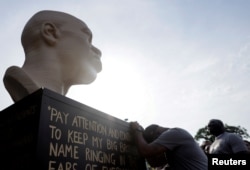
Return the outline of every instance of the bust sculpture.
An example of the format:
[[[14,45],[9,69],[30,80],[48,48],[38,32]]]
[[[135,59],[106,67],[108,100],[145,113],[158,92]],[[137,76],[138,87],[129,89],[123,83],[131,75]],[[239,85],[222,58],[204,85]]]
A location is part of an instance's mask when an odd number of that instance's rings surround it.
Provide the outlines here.
[[[101,55],[101,51],[92,45],[92,33],[86,24],[79,19],[69,14],[62,12],[45,10],[39,12],[32,16],[25,26],[22,33],[21,40],[25,55],[25,60],[22,67],[14,66],[9,67],[6,71],[3,79],[5,87],[13,100],[15,102],[32,93],[40,88],[47,88],[65,96],[69,89],[72,85],[83,84],[91,84],[96,78],[98,73],[102,70]]]

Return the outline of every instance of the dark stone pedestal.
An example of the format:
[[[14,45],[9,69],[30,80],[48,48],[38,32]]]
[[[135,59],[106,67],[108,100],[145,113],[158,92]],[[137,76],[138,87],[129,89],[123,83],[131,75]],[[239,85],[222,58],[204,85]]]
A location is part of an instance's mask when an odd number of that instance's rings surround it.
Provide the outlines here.
[[[1,169],[8,170],[75,170],[142,170],[146,169],[145,164],[145,160],[138,156],[137,150],[133,144],[129,131],[129,124],[126,122],[99,111],[75,101],[46,89],[41,89],[0,112],[0,132],[1,138],[0,142],[1,152]]]

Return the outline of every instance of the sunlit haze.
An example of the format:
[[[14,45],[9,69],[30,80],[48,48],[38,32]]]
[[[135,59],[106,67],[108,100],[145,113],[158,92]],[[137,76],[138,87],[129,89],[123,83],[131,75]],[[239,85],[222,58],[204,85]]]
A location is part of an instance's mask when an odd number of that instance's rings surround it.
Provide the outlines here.
[[[181,127],[188,130],[193,136],[198,129],[205,126],[211,118],[217,118],[230,125],[239,125],[246,128],[250,134],[250,104],[250,5],[250,1],[242,0],[205,0],[201,1],[187,0],[159,0],[155,1],[149,0],[109,0],[105,1],[97,0],[55,0],[51,1],[47,0],[41,2],[28,0],[18,1],[0,1],[1,26],[0,30],[1,62],[0,73],[2,77],[8,67],[13,65],[22,66],[24,59],[24,54],[20,40],[22,29],[29,18],[35,13],[43,9],[57,10],[72,14],[85,22],[93,33],[93,44],[102,51],[103,70],[98,75],[97,79],[92,84],[74,86],[70,88],[67,97],[123,120],[137,121],[144,127],[154,123],[167,127]],[[0,102],[0,110],[4,109],[13,103],[2,82],[0,86],[1,95]]]

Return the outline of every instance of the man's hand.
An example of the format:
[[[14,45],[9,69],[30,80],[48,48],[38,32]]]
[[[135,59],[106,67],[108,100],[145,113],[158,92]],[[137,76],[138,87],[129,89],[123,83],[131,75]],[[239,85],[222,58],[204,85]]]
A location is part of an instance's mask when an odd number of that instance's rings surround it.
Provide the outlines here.
[[[145,131],[144,130],[141,125],[137,122],[130,122],[130,128],[131,132],[135,133],[136,131],[141,132]]]

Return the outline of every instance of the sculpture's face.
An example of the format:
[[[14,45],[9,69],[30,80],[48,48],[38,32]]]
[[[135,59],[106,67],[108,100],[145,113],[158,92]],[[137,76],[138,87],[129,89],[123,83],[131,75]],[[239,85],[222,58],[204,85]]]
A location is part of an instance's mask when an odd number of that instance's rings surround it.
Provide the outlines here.
[[[94,81],[97,75],[102,69],[102,64],[100,59],[101,55],[101,51],[92,45],[92,34],[86,24],[81,21],[77,19],[68,18],[70,20],[60,28],[61,32],[60,39],[58,45],[59,48],[61,61],[64,65],[65,70],[64,74],[69,74],[66,76],[71,78],[68,83],[73,84],[86,84],[90,83]]]

